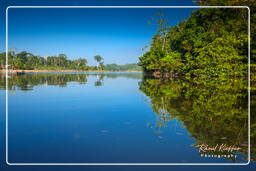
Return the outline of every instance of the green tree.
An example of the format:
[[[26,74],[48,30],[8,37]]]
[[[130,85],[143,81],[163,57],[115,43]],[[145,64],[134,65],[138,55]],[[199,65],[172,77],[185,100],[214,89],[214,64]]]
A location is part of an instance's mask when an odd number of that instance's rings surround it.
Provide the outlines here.
[[[95,61],[96,59],[97,65],[98,70],[99,69],[100,63],[101,63],[103,59],[104,58],[99,55],[95,55],[97,56],[94,56]]]

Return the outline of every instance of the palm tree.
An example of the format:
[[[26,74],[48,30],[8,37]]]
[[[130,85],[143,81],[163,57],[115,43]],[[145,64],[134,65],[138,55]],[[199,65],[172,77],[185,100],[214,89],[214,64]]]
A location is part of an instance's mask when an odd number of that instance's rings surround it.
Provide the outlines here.
[[[94,56],[94,58],[97,62],[97,67],[99,70],[99,65],[103,59],[104,58],[99,55],[95,55],[97,56]]]

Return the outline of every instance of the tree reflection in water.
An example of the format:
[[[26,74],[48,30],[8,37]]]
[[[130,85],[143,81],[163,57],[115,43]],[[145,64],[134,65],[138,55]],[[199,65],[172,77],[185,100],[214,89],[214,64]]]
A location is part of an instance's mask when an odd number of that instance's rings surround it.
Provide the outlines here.
[[[144,77],[139,84],[139,88],[144,94],[150,98],[152,109],[156,113],[158,120],[156,124],[157,127],[162,127],[167,125],[168,121],[175,119],[183,123],[184,126],[188,131],[192,137],[196,139],[196,143],[192,146],[196,146],[200,144],[206,144],[210,146],[216,146],[216,144],[221,144],[234,145],[242,148],[242,154],[244,154],[244,159],[247,159],[248,141],[248,80],[245,78],[197,78],[183,79],[179,78],[173,79],[157,79]],[[251,132],[251,138],[252,158],[255,159],[255,116],[252,115],[251,120],[252,129]],[[254,98],[251,103],[254,108],[251,112],[255,112],[255,89],[251,93]]]
[[[219,144],[235,145],[241,147],[245,160],[247,156],[248,136],[248,93],[247,84],[248,82],[246,78],[211,78],[197,79],[199,78],[189,79],[180,78],[174,79],[157,79],[144,77],[139,73],[117,73],[113,74],[107,73],[94,73],[86,74],[82,73],[70,74],[60,74],[28,74],[20,76],[10,76],[8,79],[8,90],[33,90],[33,86],[44,85],[54,85],[62,87],[67,86],[68,82],[77,82],[81,84],[86,84],[88,75],[92,75],[98,78],[94,83],[95,86],[104,85],[104,78],[113,79],[120,77],[132,79],[140,79],[139,86],[139,90],[150,98],[152,109],[157,115],[156,133],[162,133],[160,128],[169,126],[168,123],[174,119],[181,122],[185,128],[196,141],[195,146],[203,143],[212,146]],[[256,96],[255,81],[251,83],[251,130],[251,158],[255,161],[256,127]],[[5,77],[0,75],[0,89],[5,89],[6,83]],[[182,133],[182,130],[176,130],[177,132]]]
[[[120,77],[122,77],[134,79],[141,79],[142,75],[139,73],[86,73],[50,73],[46,73],[44,74],[36,74],[14,75],[10,75],[8,79],[8,89],[11,90],[22,90],[24,91],[29,90],[33,90],[33,87],[36,86],[45,84],[48,85],[54,85],[62,87],[66,87],[69,81],[70,82],[77,82],[81,84],[86,84],[87,82],[87,78],[90,74],[90,76],[95,76],[97,79],[94,83],[95,86],[99,86],[103,85],[104,81],[104,77],[110,78],[113,79]],[[4,74],[0,74],[0,89],[5,89],[6,87],[6,79]]]

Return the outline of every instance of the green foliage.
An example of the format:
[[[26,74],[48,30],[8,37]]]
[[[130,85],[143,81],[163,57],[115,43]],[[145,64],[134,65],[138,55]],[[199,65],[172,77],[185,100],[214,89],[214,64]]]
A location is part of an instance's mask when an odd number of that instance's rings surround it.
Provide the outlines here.
[[[75,60],[69,60],[65,54],[60,54],[57,56],[49,56],[46,58],[34,55],[25,51],[20,52],[16,54],[15,52],[11,51],[9,51],[8,58],[9,69],[17,69],[32,70],[36,69],[41,70],[68,70],[66,69],[75,70],[96,70],[119,71],[141,71],[141,67],[137,65],[139,64],[133,63],[123,65],[113,64],[108,64],[104,65],[103,59],[104,58],[98,55],[94,56],[94,58],[97,61],[98,65],[96,66],[87,66],[87,60],[83,58],[73,59]],[[6,60],[6,53],[4,52],[5,53],[0,53],[0,68],[4,69],[5,68]]]
[[[152,39],[151,45],[148,51],[144,55],[139,58],[140,60],[139,64],[145,72],[175,73],[175,75],[206,76],[246,76],[247,72],[248,54],[248,9],[244,8],[230,9],[232,8],[224,9],[223,8],[215,9],[205,8],[194,11],[186,21],[181,22],[176,26],[172,27],[168,26],[163,27],[159,24],[159,28],[156,34]],[[212,0],[197,3],[202,4],[220,4],[227,5],[231,3],[230,1]],[[247,4],[252,8],[251,13],[252,18],[255,17],[255,4],[248,0],[244,0],[243,6]],[[254,56],[255,47],[252,46],[252,53],[251,62],[255,61]],[[162,21],[167,19],[161,18],[161,23],[168,23]],[[252,33],[252,37],[255,37],[256,32]],[[252,23],[252,28],[254,28],[256,24]],[[238,2],[233,4],[234,5],[240,4]]]
[[[123,65],[111,64],[107,64],[104,66],[104,70],[113,71],[139,71],[141,70],[140,66],[139,66],[135,63],[132,63]]]
[[[94,58],[97,62],[101,62],[103,59],[104,58],[99,55],[95,55],[97,56],[94,56]]]
[[[242,38],[241,37],[237,38],[236,36],[227,35],[220,38],[217,38],[212,42],[203,47],[198,50],[199,54],[199,55],[195,57],[193,61],[187,61],[193,65],[194,61],[196,64],[190,72],[194,75],[202,75],[221,76],[225,76],[229,75],[234,76],[246,76],[247,72],[247,56],[245,55],[240,55],[238,50],[235,49],[237,49],[248,41],[246,36]]]
[[[41,56],[36,56],[31,53],[29,53],[25,51],[20,52],[16,54],[15,52],[11,51],[9,51],[8,58],[9,69],[25,69],[29,70],[38,69],[68,69],[83,70],[87,70],[88,68],[86,59],[81,58],[73,60],[68,60],[66,55],[64,54],[60,54],[57,56],[48,56],[47,58],[39,57]],[[0,53],[0,60],[1,68],[5,68],[6,57],[6,53]]]
[[[181,60],[181,56],[180,53],[176,52],[169,52],[171,53],[167,53],[164,57],[160,59],[160,66],[163,71],[172,72],[177,72],[181,70],[182,70],[184,64],[183,64]]]
[[[104,61],[103,57],[99,56],[101,55],[98,55],[94,56],[95,61],[96,60],[98,64],[97,65],[97,69],[101,69],[102,70],[104,66],[104,64],[103,59]]]

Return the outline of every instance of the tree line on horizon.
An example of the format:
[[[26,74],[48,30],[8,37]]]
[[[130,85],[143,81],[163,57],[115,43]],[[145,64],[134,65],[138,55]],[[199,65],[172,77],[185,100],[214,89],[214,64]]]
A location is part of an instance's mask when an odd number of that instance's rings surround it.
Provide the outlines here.
[[[63,54],[60,54],[56,56],[49,56],[45,58],[40,56],[35,55],[31,53],[24,51],[17,53],[13,51],[9,51],[8,54],[8,67],[9,69],[18,70],[97,70],[118,71],[126,71],[133,70],[137,71],[141,68],[135,63],[126,64],[122,65],[114,64],[108,64],[104,65],[104,59],[102,56],[98,55],[94,56],[94,60],[97,62],[97,66],[89,66],[86,58],[80,58],[72,60],[68,59],[67,55]],[[6,68],[5,63],[6,65],[6,53],[4,53],[6,52],[0,53],[0,66],[1,70]]]
[[[152,38],[151,44],[147,49],[143,56],[139,57],[140,62],[139,63],[145,73],[153,73],[162,76],[226,76],[247,76],[248,68],[248,8],[203,8],[193,11],[187,20],[181,22],[176,26],[170,26],[166,18],[163,13],[158,13],[154,19],[149,24],[157,25],[157,32]],[[255,11],[256,1],[250,0],[201,0],[196,2],[200,5],[217,6],[239,6],[241,5],[250,7],[251,15],[251,67],[255,67],[256,59],[256,40],[256,27],[255,23],[256,17]]]

